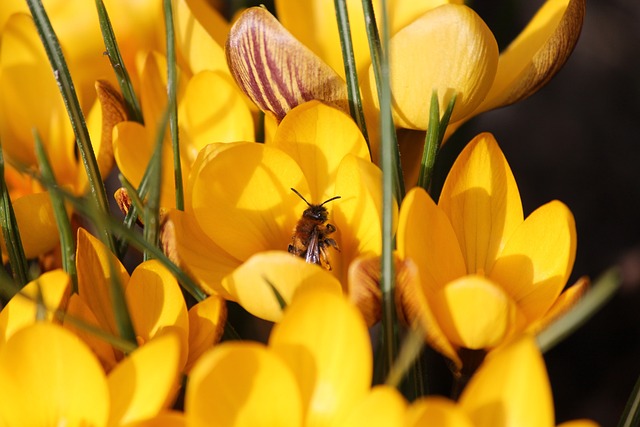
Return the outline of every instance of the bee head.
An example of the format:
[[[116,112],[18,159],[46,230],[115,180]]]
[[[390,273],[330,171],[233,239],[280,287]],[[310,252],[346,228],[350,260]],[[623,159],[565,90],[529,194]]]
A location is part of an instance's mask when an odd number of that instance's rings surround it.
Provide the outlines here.
[[[318,205],[310,204],[298,191],[293,188],[290,189],[301,198],[309,207],[303,212],[303,216],[312,219],[323,222],[327,221],[328,212],[324,205],[329,202],[339,198],[342,196],[335,196],[331,198],[326,200]]]

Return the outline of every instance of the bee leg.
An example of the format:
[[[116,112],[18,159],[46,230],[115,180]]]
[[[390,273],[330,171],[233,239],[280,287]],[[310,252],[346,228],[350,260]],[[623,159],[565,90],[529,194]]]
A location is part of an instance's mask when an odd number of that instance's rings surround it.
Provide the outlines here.
[[[329,223],[328,222],[325,226],[325,234],[330,234],[336,231],[336,227],[333,225]]]
[[[332,270],[332,268],[328,259],[328,255],[326,251],[326,246],[324,245],[320,245],[322,246],[319,246],[319,261],[320,266],[327,270]]]
[[[340,250],[335,240],[330,238],[325,238],[324,241],[324,246],[331,246],[338,251],[340,251]]]

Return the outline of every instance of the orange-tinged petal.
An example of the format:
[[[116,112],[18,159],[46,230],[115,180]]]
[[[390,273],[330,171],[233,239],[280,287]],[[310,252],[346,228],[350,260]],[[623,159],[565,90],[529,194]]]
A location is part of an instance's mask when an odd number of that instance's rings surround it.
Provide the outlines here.
[[[119,425],[147,418],[154,416],[171,404],[177,388],[179,372],[179,361],[181,350],[181,340],[173,333],[165,333],[156,337],[133,352],[110,372],[107,379],[111,401],[109,425]]]
[[[64,425],[75,426],[83,425],[106,426],[109,408],[109,396],[105,376],[98,361],[87,346],[77,337],[60,326],[48,323],[38,323],[18,331],[5,345],[0,347],[0,417],[6,425],[16,426],[21,425],[44,426]]]
[[[26,258],[31,259],[43,254],[54,249],[59,242],[59,234],[49,193],[44,192],[40,193],[27,194],[13,201],[13,207],[18,227]],[[6,255],[6,246],[3,238],[0,238],[2,245],[2,250]]]
[[[308,187],[302,172],[293,159],[280,150],[253,142],[235,145],[220,152],[199,168],[191,192],[191,204],[193,212],[199,226],[206,235],[237,259],[245,260],[255,253],[271,249],[285,250],[290,242],[292,231],[298,218],[296,212],[302,212],[304,203],[290,188],[294,187],[303,194],[308,194]]]
[[[586,0],[547,0],[526,27],[500,56],[495,81],[485,100],[477,109],[476,114],[487,110],[514,103],[527,97],[541,88],[562,68],[572,51],[578,39],[584,18],[586,6]]]
[[[211,296],[194,305],[188,312],[189,324],[189,350],[188,359],[184,371],[188,373],[201,355],[219,341],[222,336],[227,316],[227,310],[225,300],[218,296]]]
[[[427,425],[431,425],[441,427],[476,427],[465,413],[452,401],[442,397],[434,396],[435,397],[421,398],[415,401],[408,409],[405,426],[410,427],[418,427]]]
[[[462,277],[453,281],[432,296],[431,306],[437,319],[445,334],[455,345],[472,349],[481,349],[494,347],[500,344],[507,336],[516,321],[517,309],[514,303],[504,291],[496,284],[480,276],[471,275]]]
[[[259,427],[263,426],[298,427],[302,425],[303,409],[296,381],[291,371],[282,360],[262,345],[246,342],[226,342],[209,351],[199,360],[191,371],[185,397],[185,414],[189,426],[199,427],[212,426]]]
[[[117,363],[116,354],[113,347],[100,337],[76,325],[76,322],[82,322],[82,324],[102,329],[92,311],[78,294],[74,294],[70,297],[68,306],[63,319],[63,326],[72,332],[87,344],[98,358],[103,367],[105,372],[109,372]]]
[[[174,330],[180,339],[181,358],[180,363],[181,368],[185,365],[187,357],[189,329],[188,312],[179,284],[173,275],[158,260],[149,260],[137,266],[132,275],[127,285],[125,295],[136,334],[139,341],[146,342],[167,328]]]
[[[522,206],[518,188],[510,168],[493,135],[485,132],[474,138],[461,153],[447,176],[439,201],[439,205],[449,217],[467,264],[467,273],[488,272],[496,257],[514,230],[523,220]]]
[[[318,101],[310,101],[294,108],[287,114],[278,127],[271,145],[284,151],[296,161],[307,177],[312,177],[315,184],[311,189],[311,198],[315,203],[319,203],[333,196],[337,168],[345,155],[352,154],[366,161],[370,159],[365,139],[357,126],[350,116],[340,110],[326,105]]]
[[[228,62],[231,73],[242,90],[264,111],[271,111],[279,121],[294,107],[312,99],[317,99],[336,106],[348,113],[346,85],[343,79],[329,66],[304,45],[294,38],[265,8],[253,7],[243,12],[231,29],[225,48]]]
[[[187,85],[184,96],[180,101],[181,112],[183,112],[181,124],[184,128],[189,142],[189,148],[190,164],[195,159],[199,150],[209,143],[215,142],[254,141],[254,129],[252,116],[245,100],[228,74],[220,71],[211,71],[205,70],[193,76]]]
[[[124,287],[129,280],[129,276],[124,267],[113,253],[101,242],[84,229],[80,228],[77,233],[76,261],[78,284],[78,292],[94,314],[102,327],[112,334],[117,335],[117,330],[115,322],[111,297],[111,264],[119,280],[120,284]]]
[[[421,188],[415,188],[408,192],[401,206],[398,233],[398,253],[402,259],[410,258],[419,267],[421,285],[424,293],[428,296],[439,290],[447,283],[466,274],[466,266],[452,226],[444,212],[436,205],[428,194]]]
[[[446,4],[429,11],[394,35],[390,41],[390,58],[392,103],[394,122],[399,126],[412,129],[427,129],[429,120],[430,99],[433,91],[437,90],[438,100],[442,112],[451,99],[456,94],[456,102],[451,118],[454,122],[469,115],[481,102],[491,87],[498,63],[498,50],[497,43],[491,31],[477,14],[467,6]],[[377,105],[377,94],[373,68],[370,68],[363,87],[364,98],[370,98]]]
[[[272,321],[279,321],[282,317],[282,310],[271,284],[275,287],[284,300],[288,304],[296,290],[303,284],[307,285],[330,286],[340,291],[341,285],[333,275],[316,265],[307,263],[302,259],[284,251],[268,251],[259,253],[251,257],[231,274],[223,279],[222,284],[234,301],[238,302],[245,310],[258,317]]]
[[[37,303],[39,296],[47,309],[45,313],[45,319],[50,322],[57,317],[55,310],[64,310],[69,300],[71,289],[70,277],[63,270],[54,270],[43,274],[23,287],[20,292],[13,296],[0,313],[0,347],[17,331],[37,321]]]
[[[583,419],[581,420],[574,420],[562,423],[557,426],[558,427],[599,427],[599,424],[596,423],[590,420]]]
[[[381,187],[382,177],[380,169],[372,163],[352,155],[346,155],[340,164],[336,175],[335,188],[335,194],[342,198],[333,202],[333,221],[338,231],[335,239],[339,241],[341,253],[340,259],[342,264],[333,267],[343,283],[347,284],[347,275],[348,265],[356,258],[363,255],[380,255],[382,240],[381,234],[382,214],[382,194]],[[397,217],[397,205],[393,203],[394,231]]]
[[[551,391],[543,359],[532,337],[526,336],[507,346],[490,353],[474,376],[470,381],[460,397],[459,404],[474,422],[475,427],[499,427],[504,426],[533,427],[550,427],[554,425],[554,415]]]
[[[371,383],[372,359],[369,337],[363,318],[357,310],[344,296],[318,289],[318,292],[306,292],[298,296],[287,309],[281,322],[273,328],[268,346],[284,360],[293,373],[298,383],[303,404],[307,408],[305,425],[324,425],[330,423],[339,424],[348,411],[367,394]]]
[[[530,321],[540,317],[550,308],[565,285],[572,269],[576,250],[576,232],[574,218],[567,206],[558,201],[553,201],[538,208],[515,230],[496,260],[495,266],[487,273],[491,279],[500,284],[519,306]]]
[[[164,250],[171,260],[195,279],[199,287],[203,289],[207,294],[218,294],[226,298],[231,297],[221,285],[222,279],[240,265],[240,261],[230,255],[208,238],[199,227],[192,216],[176,209],[169,212],[168,218],[162,229],[162,239]]]
[[[384,427],[404,425],[405,413],[407,407],[407,403],[401,394],[396,389],[389,386],[375,386],[361,401],[356,403],[342,424],[355,427],[359,426],[364,427]]]
[[[211,7],[211,3],[204,0],[177,0],[173,10],[176,29],[176,38],[177,52],[183,56],[190,69],[194,74],[204,70],[217,70],[228,72],[223,46],[230,26],[219,13]]]

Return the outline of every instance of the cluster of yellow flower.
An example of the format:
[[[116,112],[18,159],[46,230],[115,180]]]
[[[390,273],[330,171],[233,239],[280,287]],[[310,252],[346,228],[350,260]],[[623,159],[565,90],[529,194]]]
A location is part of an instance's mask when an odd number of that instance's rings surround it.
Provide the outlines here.
[[[561,201],[550,201],[525,218],[515,178],[493,135],[484,132],[469,142],[450,169],[437,200],[418,184],[425,133],[432,127],[432,94],[440,106],[455,100],[447,128],[439,130],[445,140],[463,123],[477,114],[524,99],[549,81],[567,59],[577,41],[585,11],[585,0],[547,0],[522,33],[501,53],[492,32],[474,10],[457,0],[388,0],[388,56],[391,115],[397,133],[406,195],[399,194],[391,207],[393,235],[385,235],[380,123],[385,112],[370,51],[361,1],[346,1],[365,126],[353,119],[334,3],[326,0],[275,1],[275,16],[262,6],[239,11],[232,26],[208,0],[105,0],[123,61],[113,66],[128,69],[142,114],[136,117],[112,70],[93,2],[57,0],[44,1],[74,83],[100,173],[105,178],[116,166],[126,184],[115,195],[125,214],[144,205],[145,194],[134,194],[143,184],[158,152],[162,172],[153,184],[159,192],[159,255],[133,264],[129,275],[123,254],[88,231],[109,227],[103,214],[70,203],[92,190],[82,150],[78,148],[57,68],[53,70],[28,6],[17,0],[4,0],[0,10],[0,139],[5,159],[3,192],[8,192],[31,276],[22,281],[0,273],[3,307],[0,313],[0,425],[215,425],[554,426],[555,420],[549,380],[534,336],[575,304],[589,285],[586,277],[563,292],[575,260],[576,232],[572,213]],[[380,343],[368,331],[381,321],[385,297],[395,301],[397,329],[418,330],[425,341],[444,356],[463,390],[451,400],[437,396],[407,395],[375,379],[374,355]],[[236,302],[252,315],[275,323],[267,344],[224,338],[228,301]],[[54,192],[69,199],[65,213],[74,229],[72,264],[62,263],[59,219],[51,197]],[[395,238],[394,294],[385,296],[380,287],[383,240]],[[34,129],[40,137],[55,178],[55,186],[40,177]],[[178,148],[163,131],[172,106],[176,115]],[[196,284],[195,300],[181,287],[187,279]],[[3,262],[7,263],[8,236],[3,223]],[[169,55],[165,39],[170,32],[176,59]],[[591,421],[573,421],[563,426],[595,426]],[[171,106],[171,84],[175,84],[177,103]],[[42,6],[38,0],[29,0],[30,11]],[[148,217],[139,217],[139,226],[149,228]],[[178,169],[186,176],[184,184],[175,178]],[[386,15],[375,1],[376,18]],[[174,65],[178,79],[170,82]]]

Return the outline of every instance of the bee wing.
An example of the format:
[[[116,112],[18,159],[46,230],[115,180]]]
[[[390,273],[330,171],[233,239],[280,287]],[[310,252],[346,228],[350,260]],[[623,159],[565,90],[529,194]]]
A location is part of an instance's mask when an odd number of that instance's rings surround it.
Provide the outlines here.
[[[320,249],[319,246],[319,234],[317,230],[314,230],[311,234],[308,246],[305,260],[307,263],[320,264],[320,257],[319,253]]]

